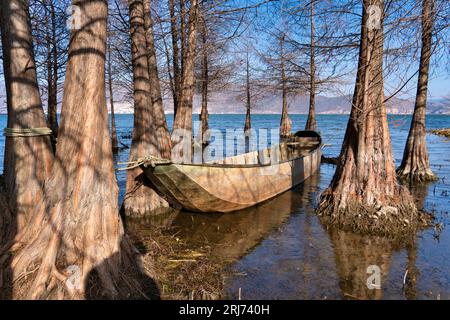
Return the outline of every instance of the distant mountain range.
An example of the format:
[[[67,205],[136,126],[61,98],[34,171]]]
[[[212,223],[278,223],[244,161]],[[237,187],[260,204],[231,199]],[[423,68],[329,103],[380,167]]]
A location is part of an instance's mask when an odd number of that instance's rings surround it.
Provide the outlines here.
[[[208,110],[210,114],[240,114],[245,113],[245,103],[240,99],[240,95],[232,91],[216,93],[210,93],[208,104]],[[333,97],[319,96],[316,97],[316,110],[317,114],[349,114],[351,107],[352,95]],[[252,112],[256,114],[280,114],[282,102],[280,97],[274,96],[267,97],[256,99],[252,108]],[[393,114],[412,114],[414,107],[414,99],[402,99],[393,97],[386,102],[388,113]],[[289,99],[289,113],[294,114],[307,114],[309,105],[309,96],[298,95]],[[450,98],[444,99],[428,100],[427,113],[432,114],[450,114]],[[115,108],[117,113],[132,113],[132,103],[128,102],[115,102]],[[200,113],[201,103],[200,96],[194,96],[194,113]],[[173,112],[171,100],[165,99],[164,103],[167,114]]]
[[[240,114],[245,113],[245,104],[240,98],[242,95],[232,90],[218,93],[213,93],[209,94],[208,110],[210,114]],[[320,95],[316,97],[316,110],[317,114],[349,114],[351,107],[352,95],[332,97],[322,96]],[[272,95],[254,99],[254,105],[251,111],[256,114],[279,114],[281,111],[281,96]],[[393,97],[386,102],[388,114],[412,114],[414,107],[414,99],[402,99]],[[427,105],[427,113],[432,114],[445,114],[450,115],[450,97],[438,99],[429,99]],[[289,99],[289,113],[294,114],[305,114],[308,112],[309,96],[298,95]],[[124,95],[120,95],[121,97],[115,97],[115,109],[116,113],[133,113],[132,102],[126,100]],[[200,95],[194,96],[194,113],[200,113]],[[170,99],[165,99],[164,102],[166,113],[173,113],[172,103]],[[0,113],[6,113],[6,103],[5,99],[0,99]]]

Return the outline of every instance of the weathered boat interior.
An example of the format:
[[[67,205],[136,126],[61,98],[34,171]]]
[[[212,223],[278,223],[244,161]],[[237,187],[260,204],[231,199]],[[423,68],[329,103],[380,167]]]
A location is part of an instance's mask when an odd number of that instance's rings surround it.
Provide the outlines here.
[[[270,160],[274,157],[278,157],[278,162],[284,162],[293,160],[308,155],[313,150],[319,147],[321,143],[320,135],[313,131],[298,131],[293,137],[286,141],[281,142],[281,143],[265,149],[259,150],[224,158],[225,159],[208,161],[204,164],[227,165],[267,165],[277,163]]]

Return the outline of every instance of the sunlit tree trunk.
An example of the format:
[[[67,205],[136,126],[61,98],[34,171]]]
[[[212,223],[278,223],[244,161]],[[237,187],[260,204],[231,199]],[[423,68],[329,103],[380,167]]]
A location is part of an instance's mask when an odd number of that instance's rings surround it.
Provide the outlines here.
[[[45,186],[45,199],[33,203],[34,207],[32,219],[18,241],[11,249],[11,278],[13,298],[51,299],[99,297],[103,298],[132,297],[141,287],[139,282],[124,277],[138,271],[132,263],[136,257],[129,241],[125,237],[117,205],[118,189],[113,163],[105,93],[105,74],[107,2],[98,0],[88,1],[74,0],[72,4],[79,8],[78,19],[72,30],[62,106],[61,123],[52,173]]]
[[[328,189],[322,194],[318,210],[319,213],[334,223],[363,232],[384,233],[398,232],[406,228],[415,227],[422,223],[417,209],[408,190],[397,183],[384,99],[382,67],[383,41],[383,17],[378,26],[371,18],[368,10],[374,10],[374,6],[378,7],[380,11],[384,12],[383,0],[364,0],[358,68],[351,112],[340,156],[334,176]]]
[[[107,64],[108,68],[108,82],[109,98],[110,102],[111,122],[111,136],[112,150],[115,154],[118,150],[118,142],[116,124],[115,120],[114,99],[113,91],[112,78],[111,57],[111,48],[109,42],[108,44],[108,60]]]
[[[423,0],[422,17],[422,44],[418,79],[417,90],[414,112],[408,137],[405,147],[402,163],[397,172],[401,179],[410,182],[419,182],[432,181],[437,179],[430,167],[426,139],[426,109],[429,67],[431,54],[434,6],[434,0]]]
[[[305,128],[307,130],[311,130],[316,131],[317,129],[315,110],[315,98],[316,84],[315,75],[316,71],[315,62],[315,55],[314,22],[314,0],[311,0],[311,23],[310,21],[311,28],[311,36],[310,59],[310,87],[309,94],[310,92],[309,103],[309,109],[308,116]]]
[[[154,116],[152,97],[154,93],[152,87],[152,83],[149,73],[149,58],[148,53],[144,17],[144,0],[129,0],[129,8],[132,48],[133,83],[134,87],[134,125],[132,143],[130,151],[129,160],[134,161],[150,155],[162,157],[159,147],[160,143],[156,134],[156,130],[162,129],[163,131],[167,129],[161,128],[157,128],[157,122]],[[143,215],[150,213],[161,207],[167,207],[168,203],[157,194],[153,189],[150,182],[145,176],[140,168],[138,167],[127,171],[126,191],[124,201],[124,207],[126,215],[132,215],[136,216]],[[160,101],[161,106],[162,109],[162,101]]]
[[[47,127],[37,82],[36,69],[33,52],[31,31],[28,12],[28,2],[24,0],[2,0],[0,8],[0,23],[2,39],[3,63],[6,88],[8,119],[7,124],[8,128],[23,129]],[[30,212],[37,202],[42,201],[43,195],[44,181],[49,177],[53,159],[53,155],[49,136],[23,137],[6,137],[4,161],[4,180],[9,204],[14,213],[16,221],[12,232],[20,232],[29,219]]]
[[[283,35],[280,40],[280,54],[281,72],[282,94],[282,111],[280,123],[280,137],[283,139],[289,138],[291,135],[292,124],[288,114],[287,91],[287,81],[285,69],[285,62],[284,49],[285,35]]]
[[[198,13],[198,0],[191,0],[189,12],[188,31],[186,49],[182,52],[183,59],[182,68],[183,72],[179,105],[173,124],[172,139],[173,148],[176,148],[173,153],[184,162],[192,162],[192,110],[194,90],[195,80],[194,66],[195,62]]]
[[[152,133],[155,137],[156,140],[157,156],[167,159],[170,159],[171,153],[171,141],[164,111],[163,104],[160,82],[157,65],[156,53],[154,41],[153,23],[151,15],[151,0],[144,0],[144,23],[146,31],[146,41],[148,60],[149,75],[151,90],[152,114]]]

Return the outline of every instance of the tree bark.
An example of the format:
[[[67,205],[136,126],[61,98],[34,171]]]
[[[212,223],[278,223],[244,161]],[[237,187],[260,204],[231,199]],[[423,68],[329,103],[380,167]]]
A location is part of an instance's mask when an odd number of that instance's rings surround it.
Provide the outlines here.
[[[202,77],[202,83],[201,90],[202,94],[201,107],[200,119],[201,123],[201,129],[202,151],[206,145],[208,141],[207,133],[209,128],[208,121],[208,87],[209,81],[208,58],[208,42],[207,40],[208,34],[205,15],[204,8],[202,8],[202,17],[201,21],[202,31],[201,33],[202,37],[202,63],[201,67]]]
[[[31,27],[29,23],[28,2],[23,0],[2,0],[0,8],[0,23],[2,39],[3,64],[6,88],[8,119],[7,124],[8,128],[33,128],[46,127],[47,125],[39,92],[32,43]],[[4,161],[4,178],[6,193],[10,207],[13,211],[16,223],[12,227],[12,232],[20,232],[29,220],[30,211],[43,197],[44,181],[49,177],[53,159],[53,155],[49,136],[37,136],[35,137],[6,137]]]
[[[383,36],[382,17],[379,28],[371,27],[370,6],[375,5],[384,13],[384,5],[383,0],[364,0],[358,68],[350,118],[348,123],[343,145],[335,174],[328,189],[322,194],[319,206],[318,213],[333,223],[362,232],[383,233],[396,233],[422,224],[422,220],[410,194],[408,190],[397,183],[384,99],[382,70]]]
[[[310,59],[310,87],[309,94],[310,92],[309,105],[309,109],[307,121],[306,123],[305,130],[311,130],[316,131],[317,129],[315,110],[315,96],[316,86],[315,81],[316,83],[315,76],[316,71],[315,62],[315,55],[314,22],[314,0],[311,0],[311,23],[310,21],[311,28],[311,36]]]
[[[182,77],[184,76],[185,62],[187,51],[186,53],[187,48],[186,29],[186,0],[179,0],[180,12],[180,42],[181,54],[180,58],[181,72]]]
[[[175,13],[175,7],[174,0],[169,0],[169,9],[171,25],[172,50],[173,75],[172,95],[173,99],[174,109],[174,118],[176,117],[176,113],[178,108],[179,101],[179,97],[181,90],[181,75],[179,61],[179,55],[178,38],[179,40],[178,32],[178,28],[177,19]]]
[[[45,186],[45,200],[35,204],[32,220],[18,242],[11,248],[13,252],[11,262],[13,290],[12,298],[45,299],[143,297],[134,291],[142,289],[139,281],[123,278],[141,269],[133,264],[137,259],[130,243],[125,237],[117,206],[118,188],[114,170],[108,123],[108,116],[105,93],[105,72],[107,5],[105,1],[95,1],[74,0],[73,4],[80,9],[78,20],[80,28],[72,31],[64,90],[59,138],[52,174]]]
[[[246,135],[250,132],[251,126],[251,92],[250,85],[249,56],[248,52],[247,50],[246,59],[246,118],[244,128],[244,132]]]
[[[52,107],[51,109],[52,113],[50,121],[51,128],[53,132],[53,137],[56,142],[58,130],[57,107],[58,78],[59,77],[58,72],[58,49],[57,45],[56,24],[56,17],[55,6],[52,0],[50,2],[51,17],[52,39],[52,55],[53,77],[53,87],[52,85],[53,90],[50,96]]]
[[[191,0],[191,5],[189,10],[188,33],[187,47],[184,54],[182,53],[184,63],[183,64],[183,72],[179,107],[173,123],[172,140],[173,148],[177,148],[172,153],[175,158],[179,159],[183,162],[188,163],[192,162],[192,110],[194,90],[195,80],[194,66],[195,62],[197,26],[198,18],[198,0]]]
[[[129,161],[135,161],[146,156],[151,155],[159,157],[167,157],[167,152],[161,153],[160,145],[164,145],[158,139],[157,131],[164,131],[168,128],[158,128],[158,119],[155,119],[152,97],[156,90],[152,86],[152,81],[149,74],[149,59],[144,18],[144,0],[129,0],[129,8],[132,46],[132,56],[134,95],[134,125],[132,143],[129,157]],[[126,191],[123,205],[127,215],[136,216],[140,216],[156,212],[156,209],[168,207],[168,203],[157,194],[152,187],[150,182],[145,176],[140,168],[135,168],[127,171]],[[164,149],[169,145],[169,142],[165,142]],[[160,104],[162,109],[162,101],[154,101]]]
[[[292,123],[289,117],[288,112],[287,93],[288,95],[287,88],[287,82],[285,70],[285,62],[284,49],[285,35],[282,35],[280,42],[280,54],[281,72],[282,94],[282,111],[280,123],[280,138],[285,139],[289,138],[292,134],[291,131],[292,127]]]
[[[434,0],[423,0],[422,17],[422,44],[419,71],[415,106],[410,129],[405,147],[401,165],[396,172],[401,179],[410,183],[432,181],[436,180],[437,178],[430,168],[426,139],[426,112],[427,94],[429,67],[431,55],[432,37],[434,14]]]
[[[152,116],[153,121],[152,126],[153,133],[157,142],[156,147],[158,150],[158,156],[166,159],[170,159],[171,153],[171,144],[170,135],[167,124],[164,110],[160,82],[157,65],[156,51],[155,49],[154,40],[153,23],[151,15],[151,0],[144,0],[144,23],[146,31],[146,41],[149,75],[150,84],[151,88]]]
[[[117,153],[119,149],[118,146],[118,142],[116,125],[115,120],[114,98],[113,93],[112,77],[111,58],[111,48],[109,42],[108,44],[108,80],[109,98],[110,102],[111,122],[111,137],[112,149],[113,153]]]

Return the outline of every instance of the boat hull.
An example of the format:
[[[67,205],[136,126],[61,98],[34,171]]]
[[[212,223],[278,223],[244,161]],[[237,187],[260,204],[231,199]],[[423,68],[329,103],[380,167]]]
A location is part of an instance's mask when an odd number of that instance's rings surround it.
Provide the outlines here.
[[[149,166],[141,166],[145,173],[159,190],[163,194],[174,204],[180,206],[186,210],[197,212],[231,212],[252,206],[272,198],[301,183],[312,175],[320,168],[321,154],[319,146],[304,156],[272,165],[253,165],[233,166],[182,164],[164,164],[153,167]]]

